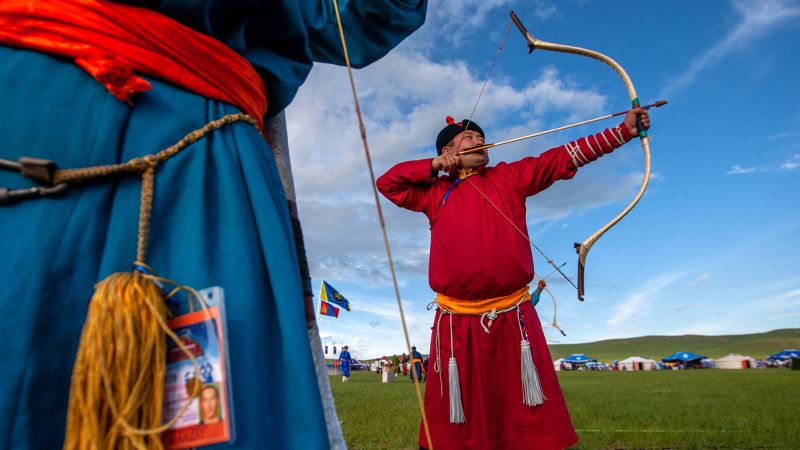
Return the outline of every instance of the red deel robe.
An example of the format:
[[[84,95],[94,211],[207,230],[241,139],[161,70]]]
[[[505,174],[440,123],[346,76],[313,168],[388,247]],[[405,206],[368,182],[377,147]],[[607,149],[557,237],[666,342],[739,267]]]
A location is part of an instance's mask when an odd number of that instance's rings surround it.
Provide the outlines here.
[[[525,200],[560,180],[573,178],[578,167],[612,150],[632,138],[624,125],[545,151],[539,156],[482,168],[477,174],[457,183],[454,176],[435,176],[431,170],[431,159],[404,162],[395,166],[376,181],[380,192],[398,206],[426,214],[431,224],[431,243],[429,267],[429,283],[433,291],[464,300],[480,300],[511,294],[532,281],[534,268],[527,232]],[[436,351],[436,328],[441,312],[437,311],[431,341],[430,360],[425,399],[425,408],[435,449],[556,449],[568,447],[577,441],[555,373],[538,317],[529,301],[520,310],[546,400],[542,405],[531,407],[522,404],[520,345],[521,336],[515,311],[500,315],[487,335],[479,324],[480,316],[444,315],[439,325],[441,356]],[[448,360],[453,353],[457,360],[466,424],[449,423]],[[419,445],[428,448],[425,433],[420,430]],[[437,374],[433,368],[438,356],[443,370]],[[453,329],[454,352],[450,348],[450,325]]]
[[[485,299],[510,294],[527,284],[533,279],[533,263],[527,229],[525,199],[549,187],[557,180],[570,179],[575,175],[577,168],[565,145],[547,151],[536,157],[527,157],[512,163],[502,162],[495,166],[481,168],[478,174],[459,183],[452,190],[443,204],[443,198],[455,181],[455,177],[441,176],[435,177],[431,170],[431,159],[404,162],[395,166],[377,180],[378,188],[384,196],[400,207],[425,213],[431,224],[431,240],[429,270],[429,286],[436,292],[460,299]],[[587,138],[597,153],[600,147],[607,153],[620,146],[609,128],[603,132]],[[576,141],[589,161],[597,158],[587,146],[586,139],[582,138]],[[524,238],[480,193],[485,194],[524,234]],[[632,139],[624,126],[619,126],[624,143]]]

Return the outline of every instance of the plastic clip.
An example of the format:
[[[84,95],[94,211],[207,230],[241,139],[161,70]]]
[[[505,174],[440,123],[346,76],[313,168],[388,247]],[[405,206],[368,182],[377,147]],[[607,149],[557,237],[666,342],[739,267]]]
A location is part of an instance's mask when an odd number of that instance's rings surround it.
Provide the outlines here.
[[[56,165],[53,161],[36,158],[26,157],[22,157],[15,161],[0,159],[0,169],[3,169],[16,172],[42,185],[28,188],[18,189],[0,188],[0,205],[8,204],[19,201],[42,197],[54,196],[62,193],[69,187],[67,183],[61,183],[53,186],[54,175],[57,169]]]

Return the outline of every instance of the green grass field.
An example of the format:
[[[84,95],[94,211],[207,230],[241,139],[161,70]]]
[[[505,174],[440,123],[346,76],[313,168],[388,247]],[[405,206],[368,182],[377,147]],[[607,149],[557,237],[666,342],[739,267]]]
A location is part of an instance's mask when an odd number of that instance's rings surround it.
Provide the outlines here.
[[[553,359],[569,356],[574,353],[583,353],[602,361],[610,362],[615,359],[623,359],[633,355],[641,356],[657,360],[679,351],[689,351],[716,359],[732,353],[737,353],[763,359],[768,355],[776,353],[784,349],[800,348],[800,328],[775,330],[761,333],[738,335],[706,336],[694,335],[670,336],[646,336],[633,338],[608,340],[577,344],[551,344],[549,348]]]
[[[559,377],[580,442],[574,448],[588,449],[605,448],[731,448],[738,449],[765,448],[800,449],[800,372],[783,369],[739,370],[700,370],[648,372],[560,372]],[[419,411],[412,383],[406,377],[389,384],[381,384],[379,375],[355,371],[349,383],[343,384],[340,377],[330,377],[333,391],[346,442],[351,449],[416,449],[419,420]]]

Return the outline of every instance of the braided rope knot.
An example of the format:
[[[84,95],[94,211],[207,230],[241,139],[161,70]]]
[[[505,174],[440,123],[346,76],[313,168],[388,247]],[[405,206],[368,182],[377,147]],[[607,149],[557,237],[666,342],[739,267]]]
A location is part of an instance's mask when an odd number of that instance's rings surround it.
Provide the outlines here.
[[[119,168],[115,171],[107,173],[109,175],[121,172],[134,173],[142,173],[150,169],[154,169],[159,162],[155,156],[150,154],[139,157],[133,158],[125,163],[118,166]]]
[[[158,156],[151,154],[147,154],[149,155],[146,155],[141,158],[146,166],[145,170],[148,168],[152,168],[156,167],[159,162],[160,162],[157,157]]]
[[[486,333],[489,334],[489,329],[492,325],[494,320],[496,320],[498,316],[496,307],[489,312],[483,313],[480,320],[481,325]],[[483,325],[484,318],[488,318],[488,325],[486,326]]]
[[[149,226],[154,190],[154,179],[157,165],[174,156],[187,147],[214,131],[239,121],[258,127],[255,119],[243,113],[228,114],[206,124],[201,128],[193,131],[184,136],[180,141],[158,152],[134,158],[122,163],[72,169],[65,169],[57,170],[53,176],[53,184],[79,184],[90,180],[128,173],[134,173],[142,175],[142,181],[139,226],[139,233],[137,249],[137,260],[144,261],[149,237]]]
[[[487,334],[491,333],[489,329],[492,325],[494,321],[498,318],[499,314],[504,314],[504,313],[516,310],[519,311],[519,306],[522,301],[508,308],[498,311],[497,308],[494,308],[490,311],[481,314],[480,323],[485,333]],[[488,319],[486,326],[484,323],[484,319]]]

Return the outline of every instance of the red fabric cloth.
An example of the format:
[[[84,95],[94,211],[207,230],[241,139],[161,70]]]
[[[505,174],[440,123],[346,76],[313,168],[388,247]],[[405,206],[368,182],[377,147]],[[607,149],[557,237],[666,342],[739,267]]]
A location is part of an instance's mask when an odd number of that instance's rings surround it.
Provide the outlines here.
[[[130,103],[133,94],[150,90],[150,83],[132,72],[154,76],[206,97],[232,104],[258,121],[260,128],[267,107],[266,92],[263,82],[249,62],[223,44],[209,36],[197,32],[159,13],[143,8],[96,0],[3,0],[0,4],[0,44],[39,51],[71,58],[121,100]]]
[[[490,328],[490,333],[486,334],[479,322],[480,316],[443,316],[440,324],[441,374],[430,370],[427,376],[425,394],[425,409],[435,450],[535,449],[539,450],[562,449],[573,445],[578,439],[572,425],[537,314],[530,302],[525,302],[521,307],[526,333],[530,343],[534,361],[546,399],[542,405],[532,407],[524,405],[522,401],[520,332],[515,311],[499,315]],[[450,424],[449,419],[449,388],[448,363],[450,356],[450,317],[453,321],[453,331],[455,355],[458,366],[462,403],[466,421],[462,424]],[[432,368],[437,356],[435,342],[436,331],[434,326],[431,343],[429,367]],[[424,431],[420,426],[419,445],[428,449]],[[436,321],[441,313],[437,310]]]
[[[398,206],[427,214],[431,224],[431,246],[429,266],[429,285],[436,292],[464,300],[478,300],[507,295],[528,284],[533,279],[533,262],[529,243],[470,183],[474,183],[527,236],[525,199],[545,189],[557,180],[573,178],[579,166],[613,150],[631,139],[626,127],[619,126],[547,151],[538,156],[480,169],[479,173],[457,183],[455,177],[433,177],[430,159],[400,163],[377,180],[378,189]],[[542,405],[530,407],[522,403],[520,331],[516,312],[500,314],[486,334],[480,324],[480,316],[444,316],[440,324],[441,373],[429,370],[425,395],[425,407],[435,449],[559,449],[568,447],[577,441],[537,314],[529,301],[520,306],[527,336],[546,399]],[[450,321],[452,317],[454,354],[458,365],[465,424],[449,423],[448,364],[450,356]],[[431,341],[431,369],[437,357],[435,320]],[[428,448],[424,432],[420,429],[419,445]]]
[[[431,171],[431,159],[403,162],[393,167],[377,180],[377,185],[382,194],[394,203],[404,208],[425,213],[431,224],[431,241],[429,265],[429,286],[436,292],[464,300],[479,300],[510,294],[532,281],[534,268],[529,241],[518,232],[470,183],[476,186],[527,236],[525,199],[545,189],[558,180],[572,178],[577,169],[565,145],[548,150],[537,157],[528,157],[512,163],[502,162],[495,166],[482,168],[479,173],[460,182],[454,187],[443,204],[443,198],[456,179],[448,176],[433,177]],[[595,150],[599,144],[605,154],[620,146],[609,128],[589,138]],[[590,150],[586,139],[582,138],[567,145],[577,143],[587,160],[592,161],[598,157]],[[624,143],[632,138],[624,126],[620,126]]]

